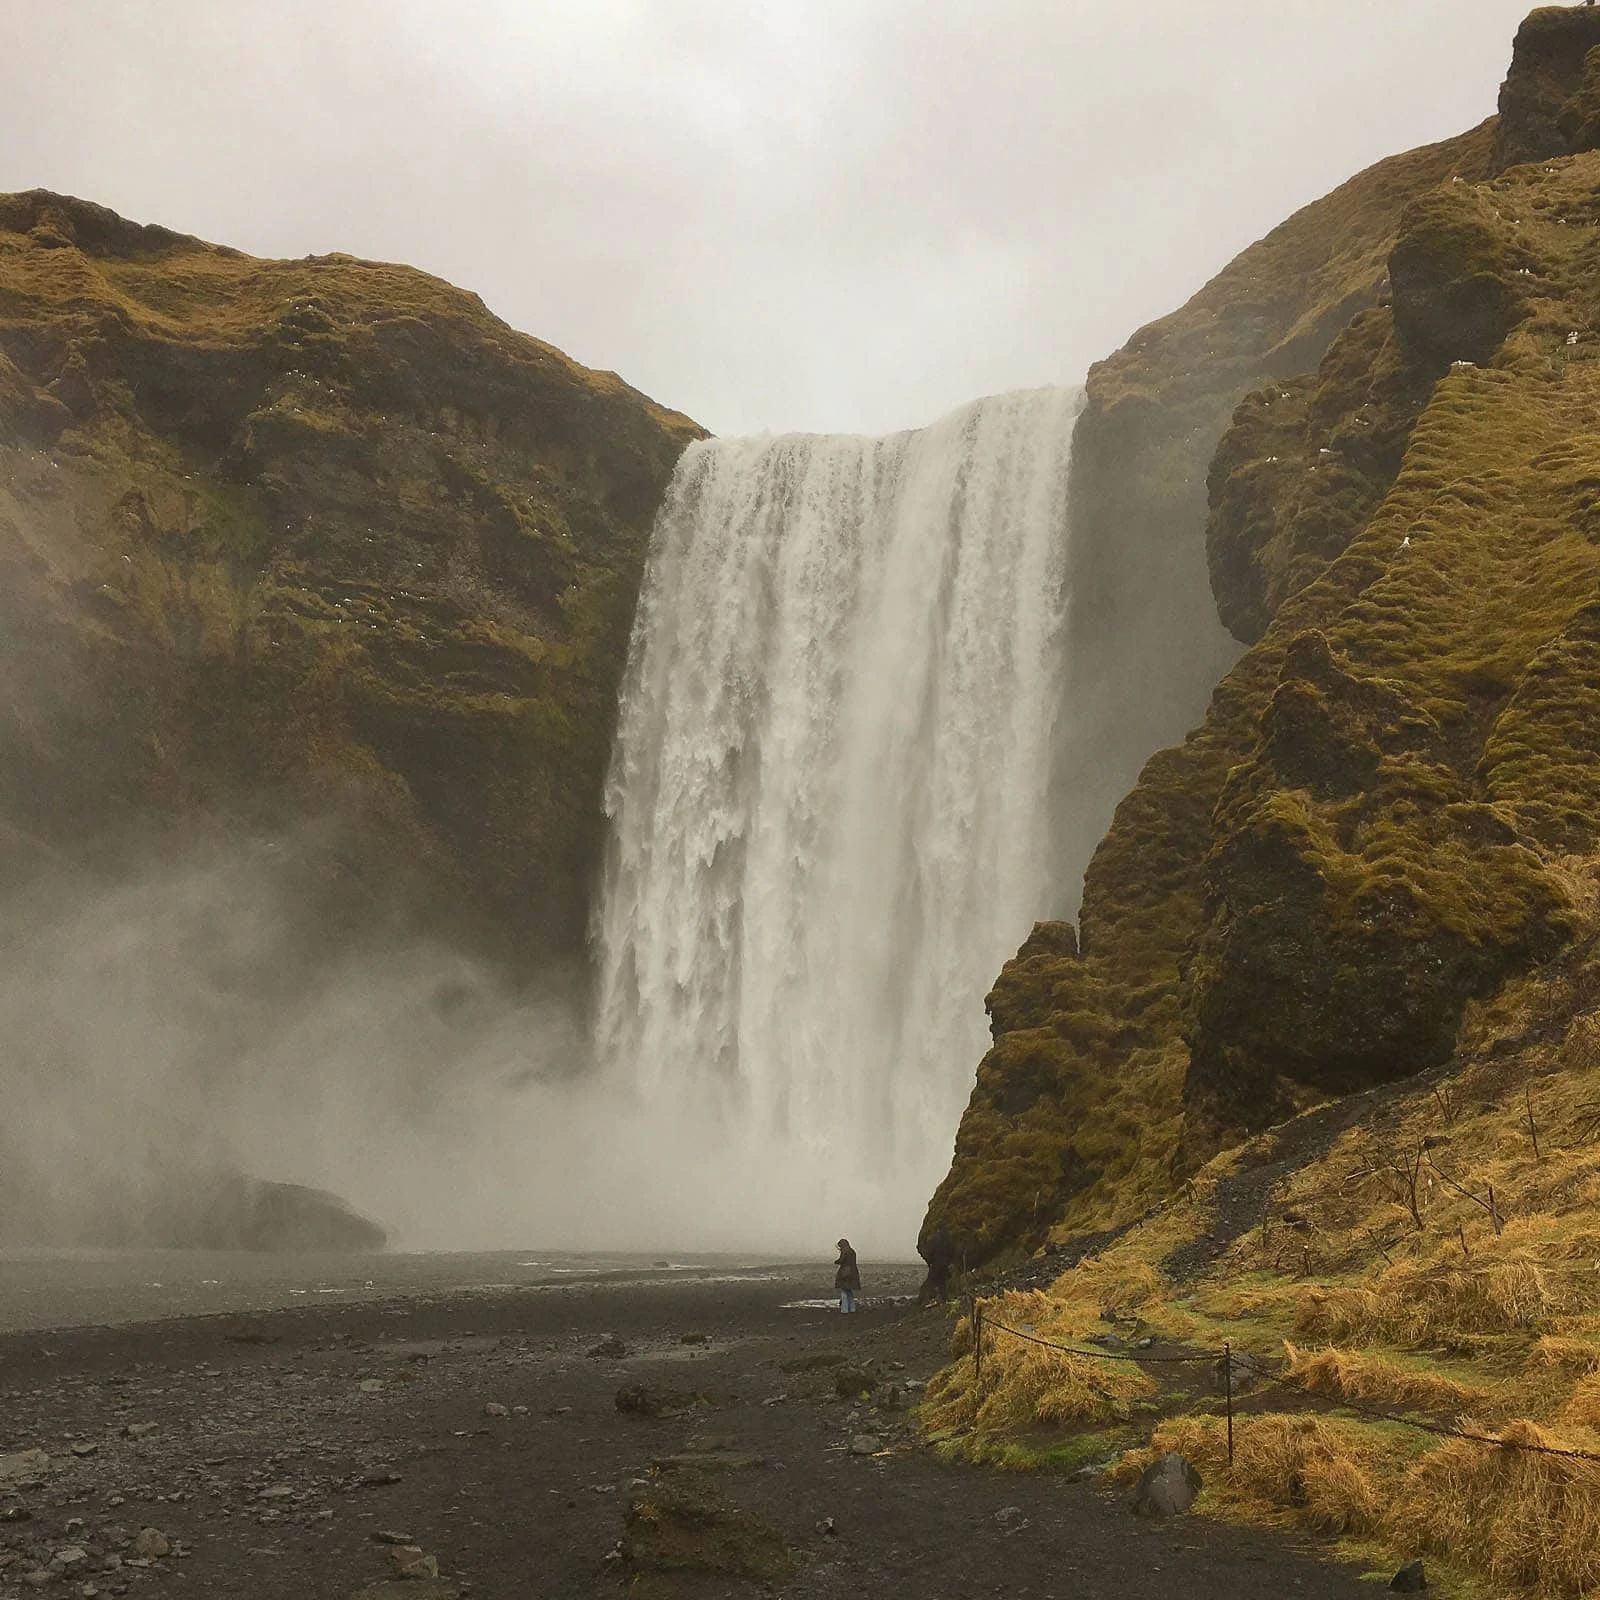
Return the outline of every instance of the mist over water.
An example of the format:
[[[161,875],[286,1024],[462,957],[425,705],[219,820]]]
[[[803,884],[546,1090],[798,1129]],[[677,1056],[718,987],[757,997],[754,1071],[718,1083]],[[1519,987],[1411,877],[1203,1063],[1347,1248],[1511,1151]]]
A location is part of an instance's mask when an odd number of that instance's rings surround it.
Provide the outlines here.
[[[489,969],[378,914],[342,911],[337,845],[309,823],[300,838],[210,840],[104,880],[50,874],[0,903],[0,1244],[145,1246],[193,1240],[229,1177],[330,1189],[385,1227],[399,1249],[734,1250],[819,1255],[843,1232],[869,1257],[909,1256],[988,1040],[982,997],[1035,918],[1056,908],[1045,809],[1062,659],[1067,459],[1078,394],[1043,389],[980,401],[925,430],[882,438],[803,436],[696,444],[684,457],[658,520],[627,671],[606,806],[612,822],[607,873],[594,913],[596,975],[556,971],[541,992],[509,994]]]
[[[600,973],[595,1042],[603,1078],[632,1087],[647,1112],[689,1117],[685,1173],[708,1166],[719,1176],[718,1210],[773,1240],[806,1232],[907,1248],[944,1168],[988,1033],[983,998],[1003,962],[1059,897],[1050,879],[1046,803],[1062,661],[1068,449],[1080,395],[1046,388],[982,400],[925,429],[880,439],[808,435],[698,443],[685,455],[659,518],[636,626],[606,807],[613,824],[606,882],[595,920]]]

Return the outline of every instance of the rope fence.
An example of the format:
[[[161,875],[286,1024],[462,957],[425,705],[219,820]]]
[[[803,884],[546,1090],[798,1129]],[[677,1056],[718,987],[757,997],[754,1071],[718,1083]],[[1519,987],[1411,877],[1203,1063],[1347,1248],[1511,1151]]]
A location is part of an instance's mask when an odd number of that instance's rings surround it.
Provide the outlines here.
[[[1228,1341],[1221,1350],[1179,1355],[1154,1356],[1139,1352],[1088,1350],[1050,1340],[986,1316],[983,1301],[973,1297],[970,1316],[974,1337],[974,1381],[982,1379],[983,1337],[988,1332],[1003,1333],[1018,1340],[1075,1357],[1149,1365],[1214,1364],[1223,1374],[1228,1460],[1231,1467],[1234,1459],[1234,1372],[1236,1361],[1254,1383],[1304,1396],[1328,1400],[1369,1419],[1397,1423],[1443,1438],[1455,1438],[1509,1450],[1600,1463],[1600,1453],[1515,1440],[1464,1430],[1371,1406],[1349,1397],[1322,1395],[1289,1375],[1270,1373],[1255,1357],[1235,1356]]]

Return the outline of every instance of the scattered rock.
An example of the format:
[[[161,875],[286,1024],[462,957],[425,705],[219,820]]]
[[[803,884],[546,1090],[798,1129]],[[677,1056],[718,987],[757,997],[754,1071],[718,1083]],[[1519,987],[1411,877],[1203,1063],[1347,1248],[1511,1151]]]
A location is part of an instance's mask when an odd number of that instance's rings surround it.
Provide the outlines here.
[[[1420,1593],[1426,1591],[1429,1586],[1425,1571],[1424,1563],[1420,1560],[1415,1560],[1400,1568],[1390,1580],[1388,1587],[1391,1591],[1409,1593]]]
[[[433,1579],[439,1576],[437,1557],[424,1552],[418,1545],[393,1546],[388,1553],[391,1566],[396,1576],[408,1580]]]
[[[994,1521],[1007,1533],[1014,1533],[1029,1526],[1029,1519],[1021,1506],[1008,1505],[994,1513]]]
[[[351,1596],[351,1600],[460,1600],[462,1589],[452,1581],[433,1578],[388,1579],[366,1585]]]
[[[657,1470],[666,1471],[686,1469],[708,1471],[731,1472],[766,1467],[766,1458],[759,1455],[729,1450],[716,1452],[692,1451],[656,1458],[652,1464]]]
[[[90,1441],[80,1441],[71,1446],[72,1455],[79,1458],[86,1458],[98,1454],[100,1444]]]
[[[704,1478],[694,1472],[679,1472],[660,1479],[631,1501],[626,1515],[623,1559],[637,1570],[709,1572],[768,1581],[780,1578],[791,1572],[795,1560],[778,1530],[754,1515],[729,1505]]]
[[[824,1518],[815,1525],[817,1533],[825,1538],[838,1536],[835,1520],[831,1515]]]
[[[48,1470],[50,1458],[46,1452],[36,1448],[8,1454],[0,1454],[0,1486],[28,1486],[41,1481]]]
[[[373,1378],[368,1378],[360,1381],[358,1387],[362,1393],[374,1394],[382,1392],[386,1386],[384,1380]]]
[[[1168,1452],[1147,1468],[1140,1478],[1132,1499],[1132,1509],[1139,1515],[1161,1517],[1180,1514],[1188,1510],[1202,1486],[1201,1479],[1195,1468],[1178,1452]]]
[[[378,1487],[395,1485],[402,1481],[402,1475],[398,1472],[387,1469],[377,1469],[364,1474],[357,1480],[359,1487]]]
[[[702,1345],[709,1342],[709,1336],[702,1332],[688,1332],[680,1335],[680,1343],[684,1345]]]
[[[840,1398],[848,1400],[859,1399],[871,1393],[877,1387],[875,1376],[863,1369],[848,1366],[840,1368],[835,1377],[835,1390]]]
[[[154,1560],[168,1556],[171,1552],[171,1543],[163,1532],[153,1527],[145,1527],[135,1536],[132,1547],[136,1557],[146,1560]]]
[[[503,1404],[490,1401],[483,1406],[483,1416],[491,1418],[505,1418],[510,1416],[510,1409]]]
[[[696,1393],[649,1387],[643,1384],[630,1384],[618,1389],[615,1398],[615,1407],[620,1413],[651,1418],[666,1418],[683,1415],[699,1406],[711,1404],[706,1397]]]
[[[126,1423],[122,1428],[121,1432],[123,1436],[135,1440],[140,1440],[146,1438],[159,1431],[160,1423],[152,1421]]]
[[[602,1336],[601,1340],[587,1351],[587,1356],[610,1359],[621,1359],[628,1354],[627,1346],[615,1333],[607,1333]]]
[[[384,1545],[406,1546],[414,1544],[414,1537],[408,1533],[389,1530],[374,1530],[370,1535],[371,1540]]]
[[[816,1351],[792,1358],[780,1363],[780,1370],[789,1373],[799,1373],[847,1365],[846,1355],[836,1351]]]
[[[51,1569],[60,1574],[69,1575],[86,1567],[89,1560],[88,1552],[80,1546],[67,1546],[55,1551],[51,1561]]]
[[[857,1456],[870,1456],[876,1454],[882,1445],[878,1434],[861,1433],[853,1436],[849,1443],[849,1454]]]

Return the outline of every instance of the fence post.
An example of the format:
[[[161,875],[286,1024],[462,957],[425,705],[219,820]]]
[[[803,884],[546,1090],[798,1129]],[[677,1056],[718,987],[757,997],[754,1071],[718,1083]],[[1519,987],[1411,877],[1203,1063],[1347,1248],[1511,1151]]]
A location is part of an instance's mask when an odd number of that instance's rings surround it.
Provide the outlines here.
[[[981,1380],[982,1359],[982,1303],[974,1294],[973,1305],[974,1364],[974,1382]]]
[[[1231,1341],[1227,1341],[1224,1348],[1225,1388],[1226,1405],[1227,1449],[1228,1464],[1232,1467],[1234,1460],[1233,1402],[1232,1382]]]

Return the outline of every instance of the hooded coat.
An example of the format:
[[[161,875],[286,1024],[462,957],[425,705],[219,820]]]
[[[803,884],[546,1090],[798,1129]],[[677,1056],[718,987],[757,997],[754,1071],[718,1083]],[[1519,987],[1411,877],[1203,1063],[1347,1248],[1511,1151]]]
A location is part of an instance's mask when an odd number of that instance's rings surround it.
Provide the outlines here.
[[[860,1275],[855,1252],[846,1239],[838,1242],[839,1253],[836,1261],[835,1290],[859,1291],[861,1285]]]

